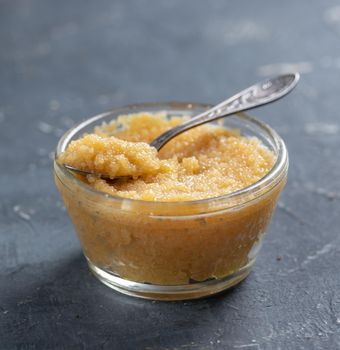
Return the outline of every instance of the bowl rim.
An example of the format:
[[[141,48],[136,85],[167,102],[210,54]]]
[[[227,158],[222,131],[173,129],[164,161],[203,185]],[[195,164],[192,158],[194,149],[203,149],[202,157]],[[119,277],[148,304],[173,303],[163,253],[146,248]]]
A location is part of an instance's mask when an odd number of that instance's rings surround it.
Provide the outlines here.
[[[155,109],[155,112],[175,110],[182,111],[188,110],[188,111],[200,108],[207,109],[213,105],[205,103],[171,101],[169,102],[150,102],[131,104],[111,109],[111,110],[98,114],[78,123],[63,134],[58,142],[54,157],[54,172],[60,181],[65,185],[56,170],[79,187],[86,192],[104,198],[102,199],[111,200],[117,203],[132,204],[136,204],[146,206],[174,206],[183,205],[187,206],[206,205],[212,203],[227,201],[241,198],[243,196],[253,195],[250,199],[241,201],[243,205],[266,192],[274,187],[286,174],[288,167],[288,152],[285,144],[283,140],[276,131],[267,124],[242,112],[231,116],[258,127],[270,137],[276,149],[277,157],[275,163],[269,172],[263,177],[254,183],[237,191],[222,195],[198,200],[178,201],[149,201],[117,196],[103,192],[97,190],[75,177],[72,173],[56,161],[59,154],[64,151],[66,147],[74,135],[87,126],[100,120],[110,115],[118,113],[123,114],[130,114],[142,109]],[[238,204],[234,206],[240,206],[240,201],[237,200]]]

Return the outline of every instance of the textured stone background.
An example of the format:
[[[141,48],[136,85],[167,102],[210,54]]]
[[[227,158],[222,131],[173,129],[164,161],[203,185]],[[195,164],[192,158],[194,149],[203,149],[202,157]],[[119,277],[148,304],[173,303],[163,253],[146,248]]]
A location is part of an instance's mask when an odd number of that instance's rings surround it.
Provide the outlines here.
[[[246,1],[160,0],[104,1],[0,0],[0,345],[1,349],[333,349],[340,349],[340,204],[340,137],[340,7],[337,1]],[[51,168],[51,155],[61,134],[74,123],[92,115],[124,104],[147,101],[188,100],[214,103],[260,79],[287,70],[298,70],[303,74],[299,86],[288,98],[252,113],[275,127],[287,142],[291,158],[290,178],[253,273],[244,282],[227,293],[199,301],[166,303],[137,300],[117,294],[101,284],[89,273],[78,242],[54,185]]]

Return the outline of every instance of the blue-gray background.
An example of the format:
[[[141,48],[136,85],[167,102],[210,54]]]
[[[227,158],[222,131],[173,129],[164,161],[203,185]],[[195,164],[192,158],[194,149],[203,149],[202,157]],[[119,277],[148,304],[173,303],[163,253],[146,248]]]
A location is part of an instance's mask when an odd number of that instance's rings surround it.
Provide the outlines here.
[[[0,0],[0,297],[0,349],[336,349],[340,349],[340,217],[339,140],[340,76],[340,6],[338,1],[282,1],[162,0],[104,1]],[[89,273],[72,227],[53,183],[50,158],[61,134],[75,122],[113,107],[137,102],[179,100],[215,103],[261,78],[296,69],[302,73],[301,82],[293,94],[278,103],[252,112],[275,127],[287,142],[291,159],[290,178],[253,273],[246,281],[227,293],[199,301],[168,303],[135,300],[115,293],[101,284]]]

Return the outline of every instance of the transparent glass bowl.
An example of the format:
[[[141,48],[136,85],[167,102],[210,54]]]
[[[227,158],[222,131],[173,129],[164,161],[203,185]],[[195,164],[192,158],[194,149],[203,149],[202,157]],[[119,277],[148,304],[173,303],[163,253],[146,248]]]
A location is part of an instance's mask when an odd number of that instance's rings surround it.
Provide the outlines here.
[[[270,221],[280,193],[286,182],[288,166],[288,157],[285,144],[276,132],[264,123],[243,114],[222,119],[224,127],[240,129],[242,135],[258,137],[276,156],[275,165],[267,175],[256,183],[234,193],[203,200],[180,202],[151,202],[135,200],[112,196],[95,190],[54,161],[55,180],[77,233],[90,268],[95,275],[101,282],[118,291],[133,296],[152,299],[171,300],[193,299],[217,293],[238,283],[248,275],[259,251],[263,235]],[[91,118],[71,129],[63,135],[57,146],[56,157],[65,150],[69,142],[80,137],[85,133],[92,132],[96,125],[113,120],[122,114],[163,111],[170,117],[176,115],[196,115],[210,106],[202,104],[173,102],[171,103],[154,103],[133,105],[117,109]]]

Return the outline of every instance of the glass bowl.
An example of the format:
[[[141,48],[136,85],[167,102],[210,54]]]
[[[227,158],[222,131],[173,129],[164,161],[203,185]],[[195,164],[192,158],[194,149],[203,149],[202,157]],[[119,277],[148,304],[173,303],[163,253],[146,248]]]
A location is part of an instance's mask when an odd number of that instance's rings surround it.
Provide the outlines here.
[[[286,182],[288,166],[288,156],[286,146],[278,134],[267,125],[244,114],[239,114],[222,119],[222,124],[228,128],[239,129],[242,135],[258,137],[276,156],[276,161],[270,172],[256,183],[233,193],[203,200],[171,202],[153,202],[136,200],[113,196],[97,191],[79,179],[56,162],[54,162],[55,180],[77,233],[90,269],[99,280],[108,286],[120,292],[137,297],[164,300],[181,300],[198,298],[220,292],[240,282],[249,274],[260,248],[262,239],[270,221],[280,193]],[[170,103],[148,103],[128,106],[95,116],[75,126],[63,135],[57,146],[56,159],[71,141],[80,137],[85,133],[93,132],[94,127],[104,122],[108,122],[123,114],[142,112],[165,112],[168,117],[185,115],[193,116],[210,107],[205,104],[172,102]]]

